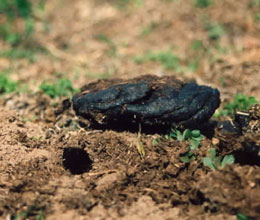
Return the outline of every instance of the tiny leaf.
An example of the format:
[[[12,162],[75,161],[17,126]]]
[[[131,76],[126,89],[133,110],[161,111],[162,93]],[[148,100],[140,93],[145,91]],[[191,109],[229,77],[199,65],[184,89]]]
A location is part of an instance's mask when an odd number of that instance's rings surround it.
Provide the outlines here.
[[[197,138],[195,137],[200,137],[201,135],[201,134],[200,130],[192,130],[191,133],[192,137]]]
[[[177,138],[178,141],[183,141],[184,139],[184,135],[180,132],[182,131],[176,130]]]
[[[213,161],[216,157],[216,149],[214,148],[210,148],[208,151],[209,156]]]
[[[223,159],[221,163],[221,167],[223,168],[227,165],[233,164],[235,161],[235,159],[233,155],[226,155]]]
[[[194,150],[198,148],[200,144],[200,141],[194,140],[190,140],[190,150]]]
[[[189,163],[191,161],[195,159],[195,157],[193,153],[192,152],[188,152],[184,154],[182,155],[184,156],[180,156],[180,160],[185,163]]]
[[[154,138],[156,139],[153,139],[152,144],[154,146],[158,145],[159,143],[158,138]]]
[[[183,131],[183,140],[187,140],[188,139],[192,136],[192,132],[188,129],[185,129],[184,133]]]
[[[207,166],[213,170],[216,170],[216,167],[212,159],[208,157],[206,157],[202,158],[202,159],[204,166]]]
[[[239,213],[236,215],[236,219],[239,220],[249,220],[249,218],[245,215],[241,213]]]

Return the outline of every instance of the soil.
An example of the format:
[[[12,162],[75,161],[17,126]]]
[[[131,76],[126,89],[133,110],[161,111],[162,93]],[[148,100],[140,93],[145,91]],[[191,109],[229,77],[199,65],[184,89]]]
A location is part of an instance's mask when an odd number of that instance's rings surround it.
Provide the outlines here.
[[[179,156],[188,151],[190,142],[164,138],[170,130],[148,132],[105,129],[101,130],[85,127],[71,108],[63,109],[62,105],[69,107],[67,97],[51,98],[38,89],[43,79],[52,82],[63,77],[70,79],[74,87],[86,90],[84,86],[90,83],[92,92],[106,88],[112,80],[114,85],[122,79],[129,80],[137,76],[146,75],[166,76],[172,75],[184,82],[194,81],[220,90],[222,105],[233,100],[234,94],[241,93],[254,96],[260,101],[260,51],[259,24],[255,18],[260,9],[248,0],[235,1],[231,0],[215,1],[210,7],[203,9],[194,7],[193,1],[170,1],[154,0],[144,1],[142,6],[133,0],[126,8],[119,7],[118,1],[68,0],[47,1],[44,12],[40,11],[35,25],[36,31],[30,44],[43,46],[50,52],[37,54],[34,63],[26,59],[16,60],[0,57],[0,70],[11,69],[10,78],[27,84],[29,91],[2,95],[0,101],[0,219],[7,219],[87,219],[163,219],[235,219],[239,212],[253,219],[260,219],[260,161],[259,157],[260,139],[259,129],[246,131],[241,134],[221,130],[216,126],[219,122],[230,118],[214,118],[200,128],[205,137],[195,154],[196,158],[189,163],[183,163]],[[190,58],[200,57],[199,67],[195,72],[164,69],[160,62],[146,62],[139,64],[132,61],[135,56],[144,54],[148,51],[164,51],[170,49],[180,57],[180,65],[185,66]],[[236,163],[213,171],[203,165],[202,160],[210,148],[215,148],[220,156],[234,154]],[[218,42],[224,47],[231,48],[224,54],[219,52],[215,46],[216,42],[209,39],[204,27],[205,17],[209,20],[223,24],[225,32]],[[212,49],[211,56],[202,52],[197,54],[189,48],[191,43],[199,38],[207,47]],[[155,24],[152,32],[146,35],[140,33],[151,24]],[[111,39],[110,43],[98,40],[98,35],[104,35]],[[1,40],[0,48],[5,49],[10,46]],[[145,153],[140,155],[140,142]],[[108,82],[102,78],[110,78]],[[155,145],[154,139],[159,140]]]

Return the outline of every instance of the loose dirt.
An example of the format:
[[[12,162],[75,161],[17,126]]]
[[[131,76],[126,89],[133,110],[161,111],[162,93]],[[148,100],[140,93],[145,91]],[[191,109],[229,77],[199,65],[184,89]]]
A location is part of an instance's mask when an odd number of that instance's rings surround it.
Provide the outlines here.
[[[103,130],[86,128],[71,108],[62,110],[62,104],[69,97],[64,97],[53,99],[39,91],[38,86],[44,80],[55,80],[62,77],[69,78],[75,87],[85,89],[84,85],[93,82],[91,90],[100,90],[108,87],[104,78],[108,78],[116,84],[119,78],[127,80],[137,76],[149,74],[158,76],[173,75],[185,82],[193,81],[220,89],[222,105],[233,99],[235,93],[242,92],[248,95],[253,95],[260,101],[259,67],[260,49],[259,26],[254,17],[259,11],[248,1],[214,1],[214,4],[206,9],[195,8],[192,1],[164,1],[154,0],[144,1],[143,6],[133,3],[126,8],[118,8],[115,1],[72,1],[62,0],[57,1],[46,1],[46,9],[37,22],[34,43],[42,45],[52,54],[38,54],[36,61],[32,63],[26,59],[18,60],[0,58],[0,69],[12,68],[11,78],[26,83],[30,90],[26,93],[16,93],[0,96],[0,219],[36,219],[42,217],[52,220],[61,219],[127,219],[166,219],[226,219],[235,220],[237,214],[241,213],[253,219],[260,219],[260,186],[259,131],[249,131],[240,135],[223,131],[216,127],[217,121],[226,119],[212,119],[200,128],[205,137],[195,154],[196,158],[189,163],[183,163],[179,156],[188,151],[190,142],[165,139],[168,130],[153,132]],[[180,65],[186,66],[188,60],[197,56],[201,56],[201,63],[195,72],[187,71],[180,72],[166,69],[158,62],[146,62],[140,65],[132,61],[135,56],[144,54],[148,51],[168,50],[169,48],[180,57]],[[193,40],[201,39],[208,48],[212,45],[204,28],[205,16],[226,26],[226,32],[219,41],[220,45],[233,47],[227,54],[220,54],[216,48],[212,49],[213,59],[206,55],[199,55],[189,50]],[[231,153],[236,157],[235,164],[213,171],[202,165],[202,157],[207,156],[208,149],[215,148],[221,157]],[[151,24],[156,24],[151,33],[145,36],[141,34],[144,28]],[[106,35],[113,43],[107,44],[97,39],[97,35]],[[141,141],[145,154],[141,156],[138,150]],[[116,46],[115,55],[111,54],[112,45]],[[1,40],[0,48],[9,48]],[[160,141],[154,145],[155,138]]]

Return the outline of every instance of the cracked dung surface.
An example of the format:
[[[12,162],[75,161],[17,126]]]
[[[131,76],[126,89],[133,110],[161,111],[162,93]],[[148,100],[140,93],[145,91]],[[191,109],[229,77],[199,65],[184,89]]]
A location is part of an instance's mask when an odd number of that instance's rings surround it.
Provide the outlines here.
[[[93,126],[94,124],[109,126],[120,122],[120,126],[127,126],[130,124],[140,124],[148,126],[161,125],[169,126],[173,124],[181,124],[190,126],[194,126],[198,123],[204,122],[208,120],[219,106],[220,102],[220,95],[217,89],[213,89],[207,86],[200,86],[193,82],[189,83],[183,83],[172,77],[166,77],[171,78],[171,82],[177,82],[173,85],[163,78],[144,76],[146,77],[136,79],[118,84],[110,86],[107,88],[96,91],[93,84],[85,86],[82,92],[73,97],[73,108],[77,115],[81,116],[89,121]]]

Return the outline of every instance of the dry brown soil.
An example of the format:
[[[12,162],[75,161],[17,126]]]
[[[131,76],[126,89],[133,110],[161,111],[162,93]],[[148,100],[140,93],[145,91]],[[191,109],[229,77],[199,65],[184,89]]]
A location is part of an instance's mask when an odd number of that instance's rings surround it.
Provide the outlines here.
[[[77,89],[100,78],[118,78],[129,79],[141,75],[150,74],[159,76],[174,75],[184,81],[194,80],[201,84],[209,85],[220,90],[222,103],[231,101],[236,93],[240,92],[254,96],[260,101],[260,24],[255,19],[260,10],[249,0],[230,0],[214,1],[213,5],[205,9],[196,8],[193,1],[144,0],[142,5],[138,5],[138,1],[133,1],[125,8],[117,7],[119,1],[83,0],[47,0],[44,12],[37,12],[36,31],[30,43],[44,46],[50,53],[36,54],[36,59],[33,63],[26,59],[16,60],[0,57],[0,70],[11,68],[11,78],[27,84],[29,88],[28,93],[16,93],[0,96],[0,219],[7,219],[46,219],[50,220],[65,219],[137,219],[163,219],[226,219],[235,220],[237,214],[241,213],[253,219],[260,219],[260,158],[247,149],[260,149],[260,133],[249,133],[239,136],[220,132],[211,126],[203,132],[206,134],[196,155],[196,159],[187,164],[180,161],[180,154],[187,151],[189,143],[165,139],[163,134],[154,132],[141,135],[141,141],[144,147],[145,157],[140,157],[137,148],[140,138],[137,131],[122,131],[85,129],[81,127],[74,112],[70,109],[57,116],[55,111],[66,97],[52,99],[39,91],[38,87],[43,80],[54,81],[60,77],[69,78]],[[169,49],[181,59],[180,65],[184,67],[195,57],[200,57],[199,68],[194,73],[185,69],[181,72],[166,69],[158,62],[145,62],[137,65],[133,60],[135,56],[144,54],[148,51],[164,51]],[[214,171],[202,165],[201,159],[207,155],[208,148],[215,147],[220,155],[235,154],[236,164]],[[205,30],[205,20],[217,22],[226,27],[218,42],[221,46],[229,49],[225,54],[219,52]],[[211,51],[210,55],[205,52],[195,52],[190,49],[191,41],[200,39]],[[97,39],[97,35],[104,35],[111,39],[110,44]],[[1,50],[9,47],[5,42],[0,41]],[[144,30],[152,25],[152,30],[146,34],[141,34]],[[156,146],[152,142],[156,137],[160,140]],[[24,218],[23,213],[30,213]]]

